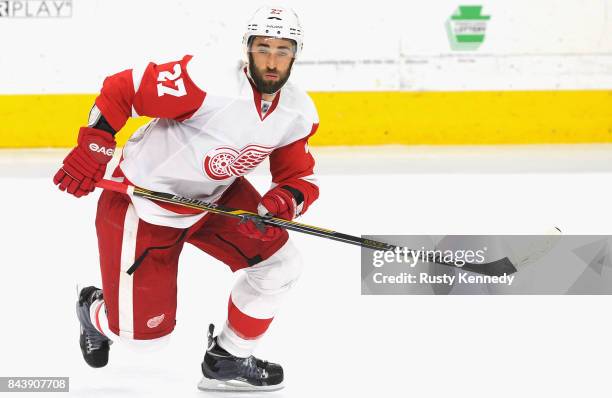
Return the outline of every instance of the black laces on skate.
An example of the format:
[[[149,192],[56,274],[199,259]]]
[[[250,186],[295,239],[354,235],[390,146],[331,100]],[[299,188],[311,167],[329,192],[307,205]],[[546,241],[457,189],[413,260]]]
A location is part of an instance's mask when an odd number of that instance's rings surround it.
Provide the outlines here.
[[[248,379],[264,379],[268,377],[267,370],[265,369],[267,362],[259,360],[253,356],[250,356],[239,362],[240,369],[244,376]]]
[[[102,348],[106,345],[106,346],[110,345],[111,341],[105,336],[100,333],[96,330],[89,333],[84,329],[85,340],[87,352],[90,353],[95,350],[98,350]]]

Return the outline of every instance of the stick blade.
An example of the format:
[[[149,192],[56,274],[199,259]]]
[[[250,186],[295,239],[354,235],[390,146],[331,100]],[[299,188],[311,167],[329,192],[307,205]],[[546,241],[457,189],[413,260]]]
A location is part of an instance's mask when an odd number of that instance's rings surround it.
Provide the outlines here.
[[[509,275],[518,272],[516,268],[507,256],[503,258],[489,263],[483,264],[466,264],[461,268],[468,271],[474,272],[485,275],[494,276],[502,276],[505,274]]]

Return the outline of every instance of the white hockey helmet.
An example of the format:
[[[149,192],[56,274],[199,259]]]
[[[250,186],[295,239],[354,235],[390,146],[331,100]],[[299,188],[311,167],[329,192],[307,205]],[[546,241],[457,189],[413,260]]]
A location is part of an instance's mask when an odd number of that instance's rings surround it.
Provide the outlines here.
[[[294,58],[297,58],[302,49],[303,43],[303,31],[298,16],[292,9],[279,6],[263,6],[256,11],[249,21],[243,39],[244,52],[247,53],[250,38],[254,36],[263,36],[284,39],[289,39],[295,41],[296,47]]]

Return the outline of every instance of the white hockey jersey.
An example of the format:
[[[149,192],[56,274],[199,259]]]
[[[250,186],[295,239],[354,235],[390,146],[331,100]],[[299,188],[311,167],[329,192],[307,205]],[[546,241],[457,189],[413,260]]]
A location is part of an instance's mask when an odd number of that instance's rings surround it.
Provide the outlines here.
[[[121,129],[129,116],[142,115],[155,118],[135,132],[124,147],[122,159],[113,177],[150,190],[165,192],[211,202],[217,201],[235,179],[248,173],[269,156],[273,184],[290,186],[304,194],[303,212],[319,195],[313,174],[314,160],[308,150],[308,139],[318,128],[318,117],[315,106],[307,94],[289,82],[280,90],[266,112],[261,112],[262,98],[247,76],[246,68],[216,68],[202,60],[186,56],[182,60],[160,65],[150,63],[142,70],[130,69],[106,78],[100,94],[96,100],[96,106],[116,131]],[[131,198],[138,216],[149,223],[179,228],[187,228],[199,220],[204,214],[185,213],[180,208],[142,198]]]

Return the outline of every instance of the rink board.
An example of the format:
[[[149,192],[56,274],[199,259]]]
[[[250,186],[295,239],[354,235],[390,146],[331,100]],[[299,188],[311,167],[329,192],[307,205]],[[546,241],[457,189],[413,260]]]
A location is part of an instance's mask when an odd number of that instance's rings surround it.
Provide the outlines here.
[[[313,145],[361,145],[406,144],[417,145],[476,144],[588,143],[612,142],[612,90],[568,90],[564,91],[485,91],[463,92],[310,92],[318,108],[321,121],[320,131],[310,140]],[[0,95],[0,117],[3,121],[0,138],[0,147],[9,148],[38,147],[69,147],[75,144],[78,127],[84,125],[96,95],[84,94],[48,94],[44,95]],[[131,119],[118,138],[122,145],[136,128],[146,122],[147,118]]]

